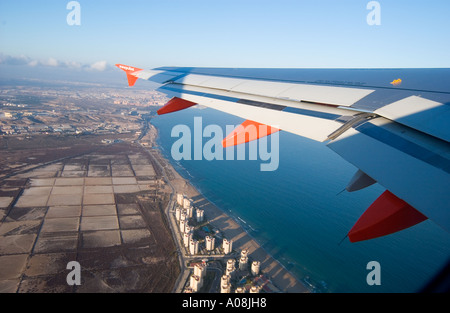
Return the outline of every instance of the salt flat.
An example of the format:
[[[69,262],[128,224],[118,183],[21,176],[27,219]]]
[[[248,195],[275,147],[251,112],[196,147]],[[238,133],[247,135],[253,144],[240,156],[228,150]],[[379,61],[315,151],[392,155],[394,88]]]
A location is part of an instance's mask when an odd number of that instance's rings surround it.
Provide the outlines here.
[[[81,206],[77,205],[79,206],[53,206],[49,207],[46,215],[46,219],[56,218],[73,217],[79,217],[81,214]]]
[[[81,223],[81,231],[87,231],[104,230],[119,229],[119,225],[118,221],[117,216],[87,216],[82,218]]]

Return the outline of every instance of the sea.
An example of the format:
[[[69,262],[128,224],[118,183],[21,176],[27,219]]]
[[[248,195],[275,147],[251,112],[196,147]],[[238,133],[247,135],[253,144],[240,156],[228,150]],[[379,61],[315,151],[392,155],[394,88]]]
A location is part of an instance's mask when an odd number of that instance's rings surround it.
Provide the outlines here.
[[[233,218],[269,253],[313,292],[334,293],[407,293],[420,291],[450,260],[450,234],[429,219],[413,227],[391,235],[366,241],[351,243],[345,236],[360,216],[386,189],[378,183],[362,190],[350,193],[343,190],[358,169],[340,157],[325,145],[287,132],[279,131],[279,163],[276,171],[261,171],[260,165],[267,162],[260,159],[229,160],[224,156],[224,160],[175,160],[172,156],[171,149],[181,137],[171,131],[178,125],[186,125],[194,131],[194,119],[201,117],[203,127],[210,125],[220,125],[225,136],[227,127],[240,125],[244,119],[211,109],[197,106],[185,110],[153,118],[152,123],[159,131],[158,144],[162,153],[182,176],[187,179],[210,201]],[[371,261],[379,262],[379,284],[368,284],[373,268],[368,266]],[[203,145],[212,138],[203,138]]]

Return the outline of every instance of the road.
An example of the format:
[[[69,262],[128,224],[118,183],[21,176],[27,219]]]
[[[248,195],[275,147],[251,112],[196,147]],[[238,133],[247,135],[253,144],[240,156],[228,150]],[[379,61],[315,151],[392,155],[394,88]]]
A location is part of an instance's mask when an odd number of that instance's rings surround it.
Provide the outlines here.
[[[174,209],[175,201],[175,189],[168,178],[165,169],[153,155],[146,148],[145,150],[152,159],[156,165],[160,168],[162,176],[167,183],[170,187],[172,191],[168,204],[164,211],[168,220],[168,224],[176,245],[177,251],[178,256],[180,264],[180,274],[176,281],[173,291],[175,293],[181,293],[188,278],[190,274],[190,269],[186,267],[186,260],[182,251],[185,248],[181,246],[181,242],[178,239],[178,233],[175,229],[177,226],[176,221],[174,224],[173,218],[173,214],[169,213]]]

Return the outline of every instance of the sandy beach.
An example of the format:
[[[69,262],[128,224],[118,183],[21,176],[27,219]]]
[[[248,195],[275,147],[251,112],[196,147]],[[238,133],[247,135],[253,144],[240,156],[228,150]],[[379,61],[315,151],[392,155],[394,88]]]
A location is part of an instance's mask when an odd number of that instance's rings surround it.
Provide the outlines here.
[[[172,166],[169,161],[162,156],[160,152],[157,153],[166,161],[165,170],[171,172],[170,184],[175,188],[175,193],[180,193],[185,195],[194,201],[194,206],[203,209],[206,217],[211,225],[221,230],[225,238],[233,241],[233,249],[237,251],[247,249],[251,258],[261,262],[261,273],[266,275],[278,289],[285,293],[304,293],[309,291],[303,283],[297,279],[285,268],[259,245],[257,241],[253,238],[232,218],[219,208],[205,198],[188,180],[183,178]],[[154,132],[157,132],[155,128],[151,126],[152,140],[156,146]]]

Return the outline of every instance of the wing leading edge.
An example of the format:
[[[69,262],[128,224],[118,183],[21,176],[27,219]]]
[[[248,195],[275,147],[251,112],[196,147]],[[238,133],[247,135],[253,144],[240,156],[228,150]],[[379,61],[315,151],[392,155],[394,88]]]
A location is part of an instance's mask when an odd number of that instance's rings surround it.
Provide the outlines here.
[[[347,235],[352,242],[380,237],[414,225],[428,218],[450,232],[450,130],[448,126],[450,93],[444,89],[398,88],[398,84],[389,84],[392,80],[386,80],[386,86],[376,83],[300,79],[290,71],[264,70],[181,68],[163,68],[144,70],[117,64],[127,75],[130,87],[138,78],[162,84],[158,90],[173,98],[157,114],[164,114],[184,109],[199,104],[244,118],[246,122],[223,141],[224,146],[239,144],[237,133],[245,131],[247,127],[266,125],[267,129],[246,140],[253,140],[280,130],[286,131],[321,142],[326,142],[327,146],[359,169],[346,188],[349,192],[359,190],[377,182],[388,190],[367,209]]]

